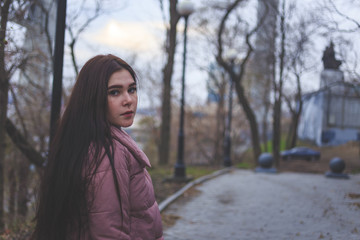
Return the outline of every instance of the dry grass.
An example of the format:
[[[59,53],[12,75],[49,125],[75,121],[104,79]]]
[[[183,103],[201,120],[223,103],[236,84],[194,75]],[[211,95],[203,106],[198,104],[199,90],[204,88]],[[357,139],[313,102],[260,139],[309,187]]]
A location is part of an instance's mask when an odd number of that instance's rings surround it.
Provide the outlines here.
[[[321,159],[318,161],[293,160],[289,161],[281,161],[279,169],[281,171],[301,172],[310,173],[322,173],[330,171],[329,164],[330,160],[336,157],[343,159],[345,163],[345,168],[344,172],[351,174],[356,173],[360,173],[360,165],[359,146],[359,142],[349,142],[349,143],[337,146],[318,147],[314,146],[310,147],[321,152]]]

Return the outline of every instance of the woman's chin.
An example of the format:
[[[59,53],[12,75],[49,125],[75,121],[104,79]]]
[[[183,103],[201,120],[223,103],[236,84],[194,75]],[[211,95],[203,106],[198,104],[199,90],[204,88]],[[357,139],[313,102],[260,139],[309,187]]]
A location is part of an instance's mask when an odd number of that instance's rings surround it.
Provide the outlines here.
[[[117,125],[124,128],[126,128],[132,126],[133,122],[134,121],[126,121],[128,122],[123,122]]]

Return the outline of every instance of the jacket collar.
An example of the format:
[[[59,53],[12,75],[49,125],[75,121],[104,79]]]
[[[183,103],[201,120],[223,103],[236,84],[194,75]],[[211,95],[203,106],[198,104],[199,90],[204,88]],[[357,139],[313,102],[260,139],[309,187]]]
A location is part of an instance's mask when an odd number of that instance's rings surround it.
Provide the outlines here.
[[[114,126],[112,126],[111,129],[113,134],[115,135],[115,139],[116,139],[130,151],[135,158],[139,161],[143,162],[147,167],[151,167],[150,161],[149,160],[145,153],[140,149],[136,143],[122,128]]]

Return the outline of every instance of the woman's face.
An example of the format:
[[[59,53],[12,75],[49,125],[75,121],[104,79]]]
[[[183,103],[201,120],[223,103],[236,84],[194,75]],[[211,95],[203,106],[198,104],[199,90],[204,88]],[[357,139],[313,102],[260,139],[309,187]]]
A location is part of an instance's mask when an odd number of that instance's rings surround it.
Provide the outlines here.
[[[110,78],[108,83],[107,98],[107,118],[109,122],[117,126],[124,127],[128,127],[132,125],[137,107],[137,100],[138,102],[137,93],[137,89],[136,82],[128,71],[124,69],[116,72],[112,74]]]

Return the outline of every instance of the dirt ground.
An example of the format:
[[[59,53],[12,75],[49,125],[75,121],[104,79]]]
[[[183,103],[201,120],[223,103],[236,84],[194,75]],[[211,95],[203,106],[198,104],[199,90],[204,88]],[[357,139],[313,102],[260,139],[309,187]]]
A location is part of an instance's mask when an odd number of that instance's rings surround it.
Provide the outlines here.
[[[186,183],[178,182],[164,182],[164,180],[162,179],[152,178],[153,183],[156,197],[156,199],[159,205],[162,201],[163,201],[168,197],[176,192],[186,185]]]

